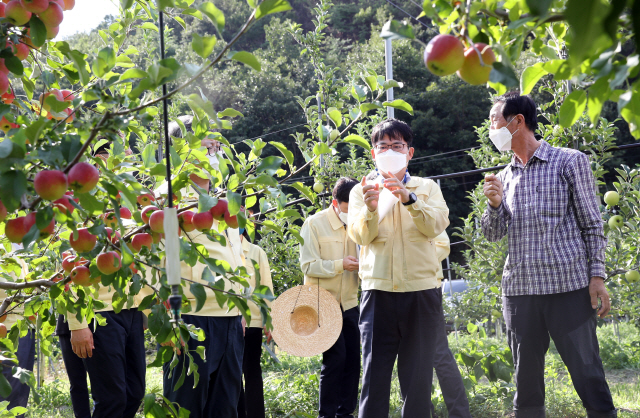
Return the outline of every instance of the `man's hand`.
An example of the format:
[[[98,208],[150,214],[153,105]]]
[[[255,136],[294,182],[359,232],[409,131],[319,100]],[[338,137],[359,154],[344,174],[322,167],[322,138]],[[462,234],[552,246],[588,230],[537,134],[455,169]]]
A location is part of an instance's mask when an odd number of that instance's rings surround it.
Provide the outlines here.
[[[209,154],[212,155],[216,153],[220,150],[220,145],[221,145],[219,141],[210,138],[206,138],[202,140],[201,141],[201,146],[207,148]]]
[[[384,187],[390,190],[394,196],[396,196],[403,203],[407,203],[410,198],[410,192],[406,188],[402,181],[399,180],[389,172],[389,178],[385,177],[384,183]]]
[[[246,336],[246,332],[247,324],[246,320],[243,315],[241,321],[243,332],[243,336]]]
[[[483,186],[484,195],[488,198],[490,205],[495,208],[499,207],[502,201],[503,195],[503,186],[501,182],[496,175],[492,174],[485,176],[485,182]]]
[[[271,331],[265,329],[264,331],[266,339],[266,343],[268,344],[270,343],[272,339],[272,335]]]
[[[358,271],[359,269],[359,262],[355,257],[351,256],[348,256],[343,259],[343,266],[344,270],[351,271]]]
[[[92,357],[92,350],[95,349],[94,344],[92,331],[88,328],[77,330],[72,330],[70,340],[72,347],[73,352],[79,357],[82,358]]]
[[[371,185],[366,183],[366,177],[363,177],[361,184],[363,187],[363,195],[364,201],[369,211],[373,212],[377,209],[379,196],[379,184]]]
[[[175,344],[172,339],[171,341],[160,343],[161,346],[169,346],[174,348],[175,350]],[[180,342],[182,347],[184,347],[186,345],[180,336]],[[177,348],[177,354],[180,355],[181,355],[181,349],[179,348]]]
[[[592,277],[590,281],[589,287],[589,291],[591,299],[591,304],[593,309],[598,309],[598,298],[601,302],[601,306],[597,313],[600,318],[604,318],[610,310],[611,305],[609,295],[604,284],[604,279],[599,277]]]

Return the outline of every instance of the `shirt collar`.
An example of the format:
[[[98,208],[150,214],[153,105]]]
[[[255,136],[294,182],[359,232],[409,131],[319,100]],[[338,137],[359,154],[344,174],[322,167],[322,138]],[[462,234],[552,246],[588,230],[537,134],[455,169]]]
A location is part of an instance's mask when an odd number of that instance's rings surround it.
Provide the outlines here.
[[[551,147],[546,141],[540,139],[540,146],[536,150],[533,155],[531,159],[536,158],[542,161],[548,161],[550,157]],[[518,168],[524,168],[524,166],[514,153],[511,161],[511,165]]]
[[[328,214],[329,222],[331,226],[334,230],[337,230],[344,227],[344,223],[342,221],[338,216],[333,208],[333,206],[329,206],[328,210],[327,208]]]

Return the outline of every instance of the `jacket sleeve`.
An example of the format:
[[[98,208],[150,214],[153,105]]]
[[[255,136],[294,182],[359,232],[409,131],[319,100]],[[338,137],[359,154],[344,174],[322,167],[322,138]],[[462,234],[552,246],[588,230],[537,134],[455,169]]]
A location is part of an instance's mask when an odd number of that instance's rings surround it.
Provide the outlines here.
[[[436,254],[440,263],[450,254],[450,240],[447,233],[444,231],[434,239],[436,247]]]
[[[321,258],[319,242],[316,231],[310,224],[308,219],[303,225],[300,234],[304,241],[300,246],[300,263],[302,272],[308,276],[318,278],[332,278],[343,272],[343,260],[324,260]]]
[[[590,277],[600,277],[606,280],[605,265],[605,250],[607,242],[603,229],[603,221],[598,205],[595,179],[587,156],[578,152],[575,157],[570,160],[566,172],[569,185],[572,190],[572,202],[575,210],[577,223],[580,230],[585,244],[588,260],[588,264]]]
[[[443,197],[441,190],[435,182],[430,181],[431,185],[428,196],[422,194],[418,195],[418,200],[414,203],[406,207],[410,213],[414,223],[419,231],[430,239],[434,239],[446,229],[450,222],[448,218],[449,210]]]
[[[351,190],[349,198],[348,227],[348,235],[357,245],[369,245],[378,235],[378,210],[371,212],[364,202],[362,189],[362,185],[358,184]]]

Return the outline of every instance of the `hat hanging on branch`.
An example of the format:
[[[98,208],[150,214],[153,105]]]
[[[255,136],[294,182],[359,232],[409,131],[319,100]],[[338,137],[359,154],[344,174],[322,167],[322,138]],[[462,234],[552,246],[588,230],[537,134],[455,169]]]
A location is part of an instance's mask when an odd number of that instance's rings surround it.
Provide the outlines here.
[[[271,311],[273,328],[272,335],[281,350],[296,356],[307,357],[323,353],[334,345],[338,338],[342,329],[342,313],[339,304],[330,292],[316,285],[300,285],[283,292],[273,303]]]

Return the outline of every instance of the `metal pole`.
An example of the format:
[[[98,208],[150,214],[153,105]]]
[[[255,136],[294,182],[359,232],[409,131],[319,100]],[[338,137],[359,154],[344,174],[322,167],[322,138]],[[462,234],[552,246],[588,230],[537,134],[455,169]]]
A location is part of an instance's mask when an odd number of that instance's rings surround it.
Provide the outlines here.
[[[385,41],[385,60],[386,76],[386,80],[392,80],[393,76],[392,49],[392,41],[388,37]],[[393,101],[394,99],[393,88],[389,88],[387,91],[387,101]],[[391,107],[387,107],[387,115],[389,119],[394,118],[394,111],[395,109]]]
[[[324,142],[322,140],[321,134],[323,130],[322,123],[323,125],[322,103],[320,91],[316,97],[318,109],[319,129],[320,142]],[[324,167],[325,163],[323,154],[320,154],[320,160],[319,165],[321,169]],[[321,202],[322,209],[326,209],[326,203],[325,198],[326,197],[322,196],[322,204]]]
[[[447,255],[446,262],[449,286],[449,291],[451,298],[453,300],[452,280],[451,276],[450,259]],[[454,328],[455,332],[456,342],[458,342],[458,336],[457,323],[454,316]],[[437,182],[439,189],[441,184],[439,178]]]

